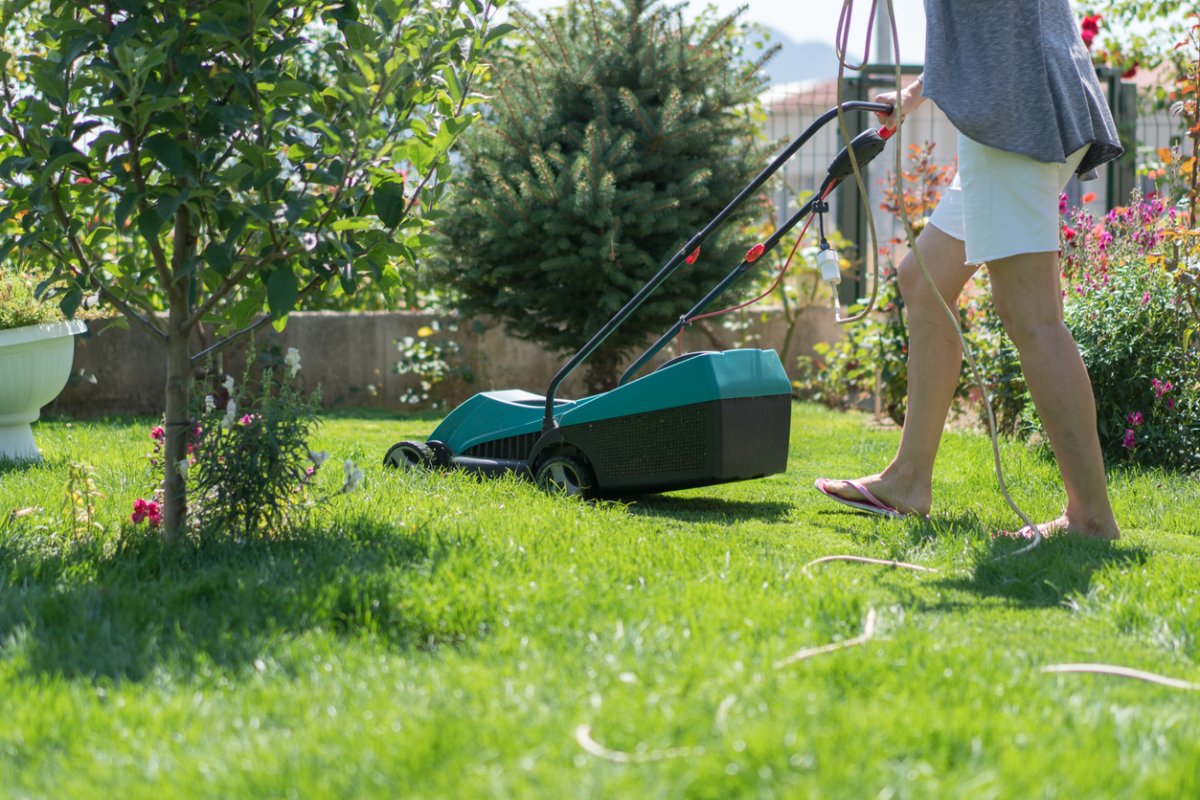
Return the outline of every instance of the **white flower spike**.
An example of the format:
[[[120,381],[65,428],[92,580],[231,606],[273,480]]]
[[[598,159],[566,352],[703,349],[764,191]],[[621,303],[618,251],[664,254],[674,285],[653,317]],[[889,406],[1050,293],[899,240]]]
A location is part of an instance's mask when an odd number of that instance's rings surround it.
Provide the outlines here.
[[[300,355],[298,349],[294,347],[289,347],[284,358],[284,361],[289,370],[288,377],[293,379],[301,368]]]

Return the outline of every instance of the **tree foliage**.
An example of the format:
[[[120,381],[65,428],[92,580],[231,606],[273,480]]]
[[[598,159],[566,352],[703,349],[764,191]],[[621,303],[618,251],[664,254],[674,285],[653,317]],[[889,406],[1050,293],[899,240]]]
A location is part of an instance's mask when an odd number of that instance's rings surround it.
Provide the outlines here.
[[[498,86],[489,110],[491,125],[476,127],[468,137],[463,182],[450,206],[443,279],[460,289],[459,307],[466,313],[498,315],[511,333],[560,352],[576,349],[595,333],[659,268],[711,219],[762,166],[764,149],[760,141],[757,96],[764,83],[759,68],[769,53],[753,62],[744,53],[746,38],[735,14],[721,19],[705,14],[692,24],[684,21],[679,7],[664,7],[651,0],[623,0],[614,3],[571,0],[563,10],[539,17],[519,13],[525,44],[497,64]],[[698,262],[683,268],[591,357],[589,381],[593,388],[611,387],[620,358],[652,333],[667,328],[719,278],[740,261],[748,243],[721,236],[706,243]],[[750,202],[726,227],[732,231],[763,208]]]
[[[447,153],[473,118],[485,50],[507,28],[490,25],[496,2],[475,0],[12,0],[3,4],[4,47],[0,49],[0,183],[0,224],[15,225],[15,235],[0,244],[0,260],[9,254],[52,275],[46,285],[69,315],[87,301],[110,305],[163,342],[168,358],[165,528],[172,532],[184,518],[185,488],[179,472],[189,414],[188,384],[193,364],[205,355],[189,350],[189,337],[203,325],[223,344],[269,319],[279,326],[305,298],[334,286],[351,293],[363,276],[386,282],[400,260],[415,262],[449,175]]]

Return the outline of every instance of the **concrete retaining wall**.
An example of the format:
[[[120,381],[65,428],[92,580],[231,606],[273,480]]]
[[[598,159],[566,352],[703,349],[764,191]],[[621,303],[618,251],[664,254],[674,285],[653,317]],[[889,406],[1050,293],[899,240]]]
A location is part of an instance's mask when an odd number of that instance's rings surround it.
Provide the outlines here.
[[[256,349],[268,359],[280,357],[291,346],[301,353],[300,383],[307,392],[320,387],[323,405],[329,408],[370,407],[399,410],[416,408],[434,401],[451,406],[479,391],[500,388],[522,388],[542,394],[566,357],[544,352],[540,347],[508,336],[498,323],[465,321],[420,312],[384,312],[362,313],[303,312],[290,315],[286,328],[279,334],[267,325],[256,336]],[[89,333],[77,337],[72,382],[45,413],[84,418],[116,414],[161,414],[165,380],[165,354],[157,342],[141,330],[112,325],[112,321],[89,321]],[[425,403],[413,403],[414,396],[424,394],[415,375],[395,372],[401,354],[397,343],[406,337],[434,344],[458,343],[459,353],[446,359],[458,374],[436,385]],[[769,310],[747,317],[748,328],[735,334],[714,325],[711,335],[689,330],[686,342],[687,349],[725,349],[733,345],[780,349],[787,328],[779,313]],[[834,340],[840,335],[829,309],[806,309],[794,329],[787,369],[794,372],[795,356],[810,353],[814,343]],[[241,376],[244,348],[235,345],[219,366],[237,376]],[[585,395],[581,373],[568,380],[559,394],[566,397]],[[425,328],[437,330],[431,335],[420,336]],[[660,363],[674,352],[659,357]]]

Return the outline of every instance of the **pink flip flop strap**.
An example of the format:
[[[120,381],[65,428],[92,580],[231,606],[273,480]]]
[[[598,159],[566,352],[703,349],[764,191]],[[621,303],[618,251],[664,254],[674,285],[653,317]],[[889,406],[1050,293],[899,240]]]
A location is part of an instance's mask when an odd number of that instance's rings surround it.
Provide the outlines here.
[[[880,500],[864,486],[860,482],[853,480],[847,480],[846,483],[862,494],[866,500],[881,509],[894,513],[899,514],[898,510],[888,505]]]

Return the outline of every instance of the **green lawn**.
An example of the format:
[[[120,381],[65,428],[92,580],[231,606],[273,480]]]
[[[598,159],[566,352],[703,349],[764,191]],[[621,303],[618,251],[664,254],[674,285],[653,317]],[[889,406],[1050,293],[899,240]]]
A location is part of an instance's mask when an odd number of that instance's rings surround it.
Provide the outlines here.
[[[1139,472],[1112,475],[1114,500],[1126,537],[1114,545],[1055,539],[1018,560],[993,561],[1015,544],[990,540],[989,531],[1019,526],[996,491],[987,439],[962,433],[945,438],[931,521],[886,521],[841,509],[810,488],[815,476],[849,476],[880,468],[895,447],[897,432],[872,428],[864,417],[796,407],[789,472],[766,479],[615,504],[547,496],[515,480],[482,483],[464,475],[394,474],[378,466],[388,444],[428,433],[436,418],[327,417],[314,445],[366,466],[365,488],[322,507],[308,527],[285,540],[166,548],[124,523],[135,498],[150,494],[148,421],[38,424],[35,431],[48,463],[34,468],[0,467],[0,797],[512,797],[1183,798],[1200,796],[1200,694],[1105,676],[1041,673],[1050,663],[1104,661],[1200,682],[1200,488],[1195,479]],[[1035,519],[1056,516],[1063,504],[1053,466],[1016,443],[1004,448],[1010,490]],[[63,499],[72,460],[96,467],[98,535],[73,538]],[[878,612],[876,636],[864,644],[776,669],[773,664],[798,650],[859,635],[869,608]],[[829,563],[802,573],[806,561],[835,552],[902,559],[940,570],[920,573],[860,564]],[[602,747],[639,756],[625,764],[587,753],[574,737],[583,724]],[[336,489],[342,472],[335,462],[321,484]]]

